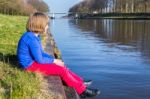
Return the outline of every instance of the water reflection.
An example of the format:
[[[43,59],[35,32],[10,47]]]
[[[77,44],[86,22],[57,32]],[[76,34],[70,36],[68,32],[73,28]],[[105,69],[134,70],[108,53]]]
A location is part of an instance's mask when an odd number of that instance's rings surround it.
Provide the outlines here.
[[[61,20],[55,19],[57,20],[53,20],[51,27],[52,32],[58,47],[62,53],[63,59],[69,68],[83,77],[90,79],[94,81],[91,87],[100,89],[103,93],[99,96],[91,99],[149,99],[150,95],[149,93],[150,91],[150,52],[149,48],[150,46],[149,42],[150,38],[148,25],[149,27],[150,21],[148,20],[91,20],[77,20],[59,19]]]
[[[150,20],[99,20],[101,19],[94,20],[90,19],[92,20],[71,20],[70,19],[69,24],[72,25],[77,28],[81,30],[83,32],[79,32],[81,33],[85,36],[91,36],[95,37],[101,41],[104,41],[105,43],[109,43],[109,46],[114,46],[114,43],[116,47],[123,50],[132,51],[140,51],[141,53],[141,57],[142,55],[145,62],[149,62],[150,56]]]

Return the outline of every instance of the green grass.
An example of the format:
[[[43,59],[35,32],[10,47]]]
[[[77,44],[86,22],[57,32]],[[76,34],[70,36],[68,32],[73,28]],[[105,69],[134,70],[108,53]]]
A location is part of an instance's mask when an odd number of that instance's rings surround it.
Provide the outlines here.
[[[50,97],[49,95],[45,95],[42,90],[43,77],[41,75],[37,74],[30,73],[26,72],[23,70],[18,68],[18,66],[16,58],[16,50],[18,41],[22,34],[25,30],[26,20],[27,22],[27,17],[19,16],[12,16],[4,15],[0,14],[0,99],[38,99],[40,96],[43,99]]]

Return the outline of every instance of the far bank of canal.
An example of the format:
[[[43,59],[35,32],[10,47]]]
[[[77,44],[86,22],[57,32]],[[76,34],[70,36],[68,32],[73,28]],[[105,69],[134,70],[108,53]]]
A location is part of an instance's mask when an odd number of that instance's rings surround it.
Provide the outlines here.
[[[92,13],[70,13],[69,16],[70,17],[77,19],[150,19],[150,13],[96,13],[98,14],[94,13],[96,14]]]
[[[92,99],[148,99],[150,96],[149,94],[150,90],[150,78],[149,80],[150,74],[150,43],[149,45],[150,39],[150,20],[92,20],[94,19],[86,20],[76,20],[60,19],[51,20],[51,31],[54,38],[58,47],[61,51],[63,59],[68,67],[75,72],[85,78],[90,79],[94,81],[91,87],[98,88],[102,91],[101,95]]]

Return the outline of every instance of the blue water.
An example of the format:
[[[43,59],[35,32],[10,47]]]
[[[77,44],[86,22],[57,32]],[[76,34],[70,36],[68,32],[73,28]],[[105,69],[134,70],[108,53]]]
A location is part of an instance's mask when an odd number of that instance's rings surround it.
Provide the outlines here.
[[[149,45],[150,37],[150,32],[149,34],[150,29],[148,27],[150,23],[149,21],[145,21],[131,20],[127,21],[121,20],[80,20],[82,21],[77,20],[61,19],[57,19],[55,20],[51,20],[51,31],[56,43],[62,54],[63,59],[66,65],[73,71],[84,78],[93,80],[92,88],[97,88],[101,90],[101,95],[90,99],[150,99],[150,43]]]

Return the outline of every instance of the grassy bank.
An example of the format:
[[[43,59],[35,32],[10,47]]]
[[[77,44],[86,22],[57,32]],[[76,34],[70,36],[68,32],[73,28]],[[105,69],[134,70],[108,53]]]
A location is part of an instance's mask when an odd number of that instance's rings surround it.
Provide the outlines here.
[[[28,73],[19,68],[16,58],[16,50],[18,41],[20,37],[25,30],[26,20],[27,22],[27,17],[19,16],[9,16],[0,14],[0,99],[38,99],[42,97],[42,99],[49,98],[52,96],[47,95],[45,91],[42,89],[43,85],[43,78],[42,76],[38,74]]]

